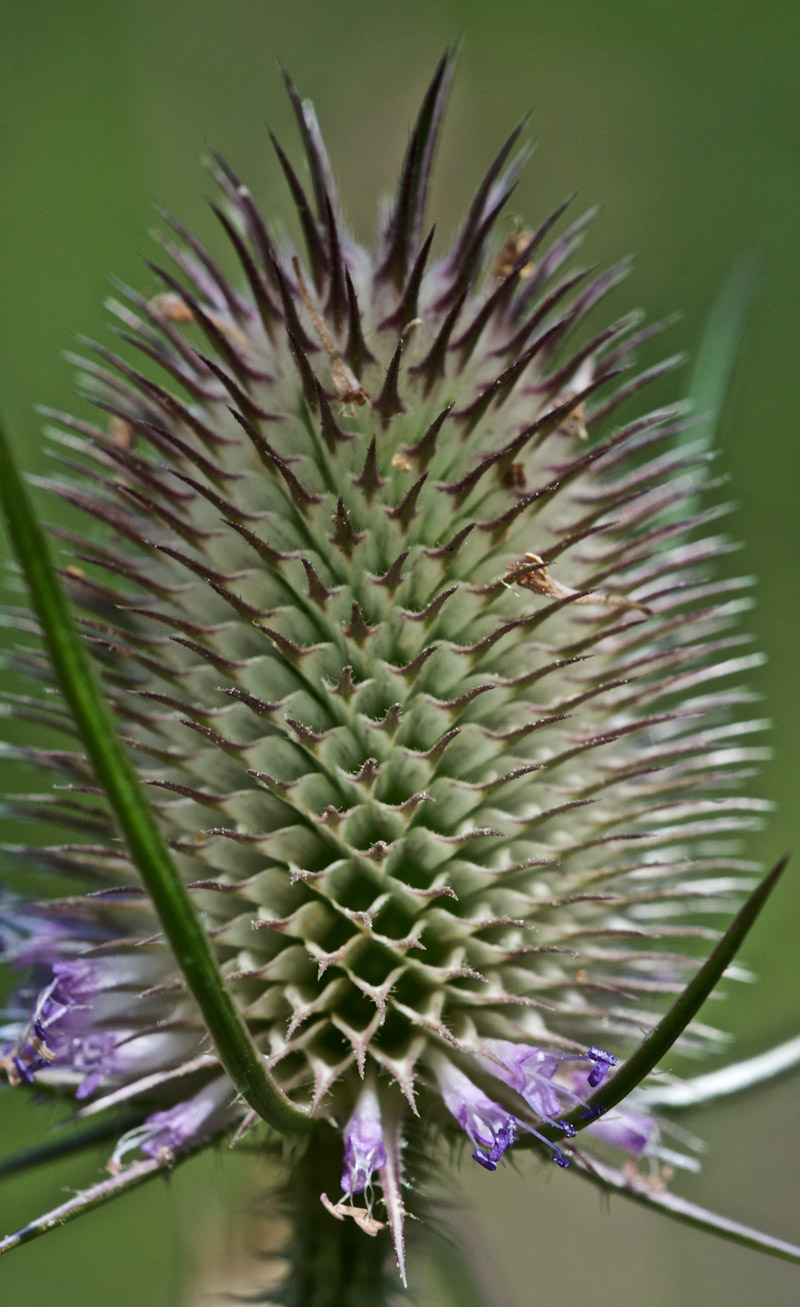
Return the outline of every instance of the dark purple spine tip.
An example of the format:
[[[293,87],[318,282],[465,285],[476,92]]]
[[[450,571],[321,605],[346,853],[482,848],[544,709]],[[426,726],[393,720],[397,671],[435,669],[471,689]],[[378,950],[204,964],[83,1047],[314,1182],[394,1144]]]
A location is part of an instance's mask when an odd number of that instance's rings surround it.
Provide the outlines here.
[[[560,1151],[556,1150],[553,1155],[553,1160],[555,1164],[564,1169],[568,1168],[570,1164],[569,1160]]]
[[[576,1128],[567,1121],[562,1119],[557,1121],[556,1124],[563,1130],[564,1134],[567,1138],[573,1138],[576,1136],[577,1132]]]

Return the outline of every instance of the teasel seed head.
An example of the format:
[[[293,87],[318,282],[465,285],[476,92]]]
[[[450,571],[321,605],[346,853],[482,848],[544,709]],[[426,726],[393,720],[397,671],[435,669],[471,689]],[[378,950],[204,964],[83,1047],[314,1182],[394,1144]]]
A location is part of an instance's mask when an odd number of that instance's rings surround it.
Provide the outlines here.
[[[587,218],[554,233],[565,205],[529,230],[507,233],[502,217],[527,154],[516,128],[486,172],[449,251],[438,255],[424,205],[454,60],[441,61],[410,137],[394,199],[370,253],[350,236],[314,114],[286,79],[306,157],[310,189],[276,141],[306,249],[274,236],[237,172],[215,157],[216,214],[240,266],[232,280],[203,246],[169,215],[157,293],[122,290],[112,304],[124,350],[92,345],[81,370],[94,417],[52,414],[54,450],[63,467],[48,486],[87,522],[56,534],[70,553],[64,572],[109,703],[204,923],[232,995],[275,1081],[295,1105],[343,1130],[343,1196],[324,1199],[333,1212],[390,1229],[402,1264],[402,1141],[407,1131],[463,1135],[476,1161],[491,1172],[521,1137],[542,1139],[557,1164],[569,1165],[570,1131],[558,1147],[541,1135],[584,1099],[687,981],[709,913],[725,912],[748,881],[736,842],[760,810],[735,791],[757,755],[734,711],[747,695],[717,686],[751,664],[733,627],[742,605],[737,582],[719,580],[718,505],[701,505],[708,454],[681,404],[615,424],[615,410],[675,361],[637,373],[634,352],[653,331],[630,313],[597,330],[588,318],[628,268],[591,273],[571,267]],[[23,868],[69,876],[87,892],[33,903],[8,895],[4,910],[7,956],[24,973],[8,1019],[3,1057],[9,1080],[73,1092],[84,1108],[129,1102],[143,1118],[115,1147],[112,1170],[139,1153],[166,1159],[255,1120],[225,1078],[52,682],[47,659],[36,649],[17,659],[33,685],[13,711],[65,732],[60,748],[16,750],[57,782],[15,802],[26,817],[70,832],[66,841],[9,850]],[[591,1126],[583,1138],[658,1157],[659,1127],[634,1105]],[[715,1044],[716,1032],[697,1023],[682,1040],[689,1054]]]

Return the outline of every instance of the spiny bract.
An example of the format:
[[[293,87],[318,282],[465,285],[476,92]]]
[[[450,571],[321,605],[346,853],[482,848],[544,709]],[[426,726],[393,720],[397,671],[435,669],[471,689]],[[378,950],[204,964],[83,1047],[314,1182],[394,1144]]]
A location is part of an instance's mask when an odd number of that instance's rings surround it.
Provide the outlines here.
[[[564,205],[532,231],[497,227],[526,155],[513,132],[484,177],[449,254],[433,262],[422,213],[453,60],[440,63],[410,138],[395,197],[371,256],[348,235],[313,111],[287,82],[307,157],[313,204],[280,146],[275,147],[298,211],[307,255],[272,237],[247,188],[222,159],[213,166],[224,200],[215,210],[242,267],[234,282],[176,220],[163,244],[178,273],[153,268],[164,290],[113,302],[124,339],[145,357],[140,367],[98,345],[84,369],[100,424],[56,414],[54,436],[66,473],[51,488],[92,521],[86,537],[60,530],[72,557],[65,573],[108,697],[216,949],[230,989],[278,1083],[295,1103],[343,1128],[343,1198],[326,1204],[373,1232],[388,1218],[401,1256],[401,1138],[413,1116],[469,1136],[476,1160],[491,1171],[520,1134],[560,1120],[636,1040],[691,972],[690,942],[713,935],[696,920],[742,886],[733,837],[757,806],[727,793],[751,757],[727,715],[742,693],[715,691],[715,679],[743,668],[728,627],[741,601],[708,572],[725,543],[705,530],[718,513],[696,505],[706,455],[680,405],[613,427],[608,414],[671,364],[630,373],[634,349],[655,330],[631,314],[591,336],[583,321],[626,271],[564,270],[583,235],[586,217],[551,237]],[[81,750],[17,751],[53,774],[58,788],[16,800],[18,810],[71,830],[70,842],[19,851],[21,862],[76,877],[91,893],[41,904],[8,903],[7,953],[29,976],[16,997],[3,1058],[11,1080],[73,1089],[78,1100],[141,1105],[141,1123],[120,1140],[111,1163],[118,1170],[138,1150],[165,1161],[249,1117],[220,1070]],[[656,1158],[661,1146],[653,1120],[627,1108],[590,1128],[586,1137]],[[14,700],[16,713],[71,730],[37,652],[23,660],[41,688]],[[695,1025],[684,1044],[701,1048],[715,1033]]]

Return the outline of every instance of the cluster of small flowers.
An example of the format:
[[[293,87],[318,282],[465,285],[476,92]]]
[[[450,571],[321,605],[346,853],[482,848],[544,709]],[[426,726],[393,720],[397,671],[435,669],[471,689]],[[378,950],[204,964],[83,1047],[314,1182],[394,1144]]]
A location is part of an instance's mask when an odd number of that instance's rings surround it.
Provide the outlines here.
[[[33,930],[26,941],[9,950],[16,965],[50,974],[31,1007],[7,1024],[0,1059],[11,1083],[33,1084],[40,1077],[75,1086],[76,1100],[87,1100],[101,1089],[142,1084],[142,1078],[185,1056],[196,1047],[196,1033],[151,1029],[142,1031],[125,1024],[122,999],[126,988],[142,989],[152,977],[139,954],[129,953],[126,966],[119,955],[68,956],[85,944],[56,922],[16,920],[16,930]],[[596,1088],[616,1062],[615,1056],[594,1045],[584,1053],[557,1052],[501,1039],[486,1038],[476,1052],[476,1064],[512,1089],[541,1121],[561,1129],[568,1139],[576,1134],[562,1116],[576,1106],[591,1113],[581,1090]],[[472,1159],[492,1172],[521,1128],[545,1143],[559,1167],[569,1166],[567,1156],[532,1126],[493,1100],[445,1056],[431,1055],[430,1062],[444,1104],[473,1145]],[[235,1116],[232,1088],[225,1077],[216,1077],[185,1102],[152,1114],[119,1141],[109,1165],[115,1171],[126,1154],[138,1148],[144,1155],[166,1159],[231,1123]],[[373,1084],[367,1082],[343,1131],[344,1151],[342,1190],[346,1196],[363,1193],[387,1163],[379,1099]],[[654,1150],[658,1131],[650,1116],[618,1110],[588,1126],[594,1136],[635,1155]],[[554,1078],[570,1063],[588,1063],[589,1070],[576,1072],[568,1084]],[[22,988],[16,1001],[22,1006],[27,992]]]
[[[594,1046],[582,1054],[561,1053],[499,1039],[485,1039],[477,1063],[514,1090],[543,1122],[558,1127],[568,1139],[577,1132],[560,1115],[572,1107],[581,1106],[586,1114],[592,1113],[580,1091],[585,1074],[574,1075],[572,1086],[554,1080],[555,1073],[567,1062],[589,1062],[590,1069],[585,1079],[587,1087],[595,1089],[618,1060],[611,1054]],[[443,1102],[473,1145],[472,1158],[487,1170],[494,1171],[506,1150],[515,1143],[518,1126],[538,1138],[551,1150],[554,1162],[561,1167],[569,1167],[569,1159],[528,1122],[519,1120],[500,1103],[492,1099],[449,1060],[441,1055],[431,1061]],[[373,1087],[365,1087],[355,1110],[343,1130],[345,1150],[342,1190],[348,1195],[363,1193],[386,1162],[378,1099]],[[635,1155],[641,1154],[655,1146],[657,1134],[656,1122],[642,1113],[614,1111],[607,1119],[594,1121],[588,1127],[595,1137]]]
[[[94,1097],[102,1091],[104,1105],[142,1091],[148,1075],[163,1079],[163,1067],[178,1065],[197,1050],[197,1032],[190,1029],[158,1029],[158,1010],[151,1009],[151,1023],[135,1026],[128,1011],[131,993],[139,995],[160,978],[158,965],[142,952],[103,953],[101,942],[76,934],[55,918],[32,918],[11,912],[3,915],[3,951],[17,969],[30,969],[33,981],[45,979],[38,991],[23,983],[13,998],[6,1025],[1,1029],[0,1064],[12,1085],[41,1083],[73,1089],[77,1101],[93,1100],[92,1109],[101,1101]],[[122,1156],[137,1146],[145,1155],[169,1160],[185,1147],[193,1147],[235,1119],[231,1109],[232,1089],[227,1077],[216,1076],[189,1099],[152,1114],[119,1141],[109,1165],[115,1171]]]

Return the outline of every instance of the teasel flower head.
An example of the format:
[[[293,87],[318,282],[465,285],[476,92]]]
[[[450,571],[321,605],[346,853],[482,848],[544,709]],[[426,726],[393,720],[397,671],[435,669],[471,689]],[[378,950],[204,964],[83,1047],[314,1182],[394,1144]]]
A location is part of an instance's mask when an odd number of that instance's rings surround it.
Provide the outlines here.
[[[239,267],[234,277],[176,220],[165,217],[164,266],[151,265],[146,293],[122,288],[112,304],[123,346],[94,345],[81,365],[92,414],[52,414],[51,438],[62,469],[48,484],[86,523],[54,532],[69,559],[62,570],[103,690],[241,1018],[279,1094],[320,1125],[297,1149],[318,1210],[311,1227],[392,1239],[403,1268],[403,1216],[435,1136],[458,1140],[487,1172],[529,1145],[562,1166],[605,1147],[658,1168],[660,1127],[635,1101],[601,1119],[586,1102],[694,974],[696,942],[715,938],[707,914],[727,911],[748,882],[735,843],[760,807],[735,793],[756,755],[733,711],[747,696],[723,683],[749,665],[738,649],[739,583],[719,580],[718,506],[701,503],[708,453],[680,404],[620,422],[615,411],[676,361],[636,372],[633,354],[655,330],[632,313],[594,329],[589,315],[626,273],[625,262],[596,274],[571,265],[588,219],[562,224],[563,205],[529,230],[509,229],[503,214],[527,154],[516,128],[491,164],[447,253],[437,254],[424,203],[454,61],[441,61],[411,134],[396,192],[370,252],[350,235],[313,110],[286,80],[305,152],[308,183],[274,142],[299,219],[304,251],[272,230],[232,166],[216,157],[217,215]],[[63,732],[58,748],[14,750],[50,778],[39,793],[15,796],[16,811],[67,838],[9,850],[10,864],[71,880],[77,891],[36,901],[9,888],[3,907],[5,954],[20,976],[4,1022],[2,1057],[9,1081],[72,1095],[82,1115],[127,1106],[135,1120],[115,1144],[109,1167],[116,1177],[145,1157],[166,1165],[226,1132],[242,1137],[258,1120],[228,1079],[56,688],[47,653],[36,647],[15,656],[32,689],[13,699],[14,713]],[[715,1046],[715,1030],[696,1023],[681,1038],[687,1054]],[[37,622],[22,611],[17,622],[36,646]],[[578,1141],[569,1114],[595,1116]]]

